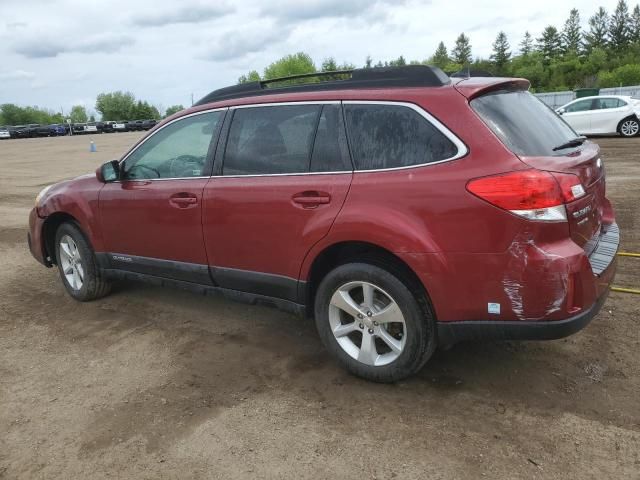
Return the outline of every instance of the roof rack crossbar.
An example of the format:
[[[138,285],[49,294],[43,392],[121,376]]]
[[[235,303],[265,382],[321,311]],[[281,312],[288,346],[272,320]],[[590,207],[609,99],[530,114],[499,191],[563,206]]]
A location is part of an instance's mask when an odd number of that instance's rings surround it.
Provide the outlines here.
[[[408,87],[439,87],[449,84],[451,80],[443,71],[436,67],[423,65],[410,65],[412,66],[395,67],[369,68],[349,70],[342,70],[310,73],[272,79],[238,84],[213,91],[197,102],[195,106],[219,101],[252,96],[271,95],[281,93],[327,91],[332,90],[349,89]],[[350,78],[330,78],[321,82],[296,83],[275,86],[271,85],[292,80],[315,77],[333,77],[350,75]]]

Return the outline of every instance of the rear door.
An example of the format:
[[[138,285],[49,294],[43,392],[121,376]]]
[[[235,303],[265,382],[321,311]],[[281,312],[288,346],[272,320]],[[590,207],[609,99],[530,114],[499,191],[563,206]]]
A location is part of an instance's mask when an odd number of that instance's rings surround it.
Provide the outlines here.
[[[174,121],[153,133],[121,162],[121,181],[107,183],[100,192],[99,205],[105,245],[109,263],[114,268],[198,283],[210,283],[207,260],[202,233],[202,193],[211,171],[214,146],[225,111],[219,110],[190,115]]]
[[[224,141],[220,141],[216,159],[215,174],[205,187],[204,196],[203,228],[207,254],[215,282],[221,287],[297,301],[298,277],[303,259],[312,246],[327,234],[347,195],[352,175],[344,131],[342,114],[339,103],[296,103],[291,104],[261,105],[235,108]]]
[[[599,134],[615,133],[619,122],[626,116],[625,114],[628,110],[626,102],[614,97],[602,97],[594,101],[594,108],[591,113],[591,132],[595,134]]]

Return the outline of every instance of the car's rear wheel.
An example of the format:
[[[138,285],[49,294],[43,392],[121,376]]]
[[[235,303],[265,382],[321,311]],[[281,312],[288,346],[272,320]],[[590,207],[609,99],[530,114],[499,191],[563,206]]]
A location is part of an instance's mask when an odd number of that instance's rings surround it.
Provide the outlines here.
[[[622,136],[627,137],[632,137],[637,136],[640,132],[640,120],[632,118],[627,118],[620,123],[619,127],[619,131]]]
[[[381,382],[392,382],[400,380],[418,371],[433,353],[436,343],[434,317],[423,293],[413,290],[407,282],[382,267],[366,263],[350,263],[338,267],[329,273],[319,285],[315,302],[315,320],[321,338],[326,347],[351,373],[369,380]]]
[[[55,245],[55,254],[58,267],[63,284],[70,295],[75,299],[81,301],[90,301],[105,296],[110,292],[111,284],[101,274],[93,250],[77,226],[71,223],[64,223],[56,230]]]

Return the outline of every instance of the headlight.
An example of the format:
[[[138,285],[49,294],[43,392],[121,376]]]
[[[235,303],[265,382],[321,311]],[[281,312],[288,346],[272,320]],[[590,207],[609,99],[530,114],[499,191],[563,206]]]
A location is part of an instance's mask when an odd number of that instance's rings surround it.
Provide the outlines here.
[[[38,194],[35,199],[35,206],[38,207],[40,202],[40,201],[47,192],[53,185],[49,185],[42,189]]]

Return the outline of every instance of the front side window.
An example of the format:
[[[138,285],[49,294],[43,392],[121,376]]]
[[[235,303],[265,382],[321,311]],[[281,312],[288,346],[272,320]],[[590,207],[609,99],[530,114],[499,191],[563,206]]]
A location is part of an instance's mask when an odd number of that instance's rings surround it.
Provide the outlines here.
[[[139,179],[180,178],[199,177],[205,174],[204,170],[210,145],[219,124],[223,117],[224,112],[216,111],[191,116],[174,122],[163,128],[153,135],[141,145],[124,161],[123,178],[131,180]]]
[[[565,111],[570,113],[587,111],[592,109],[592,100],[588,99],[590,100],[585,100],[579,101],[569,105],[565,108]]]
[[[432,163],[455,157],[458,152],[457,147],[441,132],[421,115],[411,108],[400,105],[374,104],[346,104],[344,108],[351,150],[356,170],[368,170],[404,167]]]
[[[235,111],[229,132],[223,164],[223,175],[252,175],[308,173],[313,141],[322,105],[281,105],[246,108],[240,108]]]

